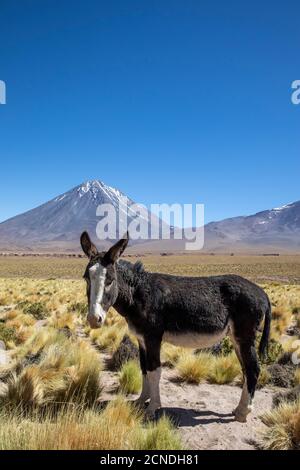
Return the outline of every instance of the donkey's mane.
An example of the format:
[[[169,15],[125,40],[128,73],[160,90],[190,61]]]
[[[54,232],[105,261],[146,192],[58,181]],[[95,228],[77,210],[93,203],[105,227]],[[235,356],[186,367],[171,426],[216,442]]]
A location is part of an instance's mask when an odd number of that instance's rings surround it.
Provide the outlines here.
[[[143,263],[140,261],[138,261],[134,264],[128,261],[124,260],[119,260],[117,263],[117,271],[121,276],[123,281],[132,286],[140,284],[144,279],[147,272],[145,271]]]

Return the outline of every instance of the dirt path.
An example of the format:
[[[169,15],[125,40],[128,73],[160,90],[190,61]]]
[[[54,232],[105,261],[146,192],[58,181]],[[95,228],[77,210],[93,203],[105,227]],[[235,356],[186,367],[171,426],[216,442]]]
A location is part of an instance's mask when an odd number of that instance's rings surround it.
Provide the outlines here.
[[[170,381],[170,371],[164,371],[162,378],[162,402],[165,412],[176,421],[184,442],[188,449],[254,449],[253,441],[258,438],[258,431],[264,427],[259,417],[263,412],[271,408],[273,391],[269,389],[257,390],[254,405],[254,409],[246,424],[234,421],[231,412],[237,405],[240,398],[241,390],[238,386],[203,384],[197,386],[185,384],[179,385]]]
[[[249,418],[247,423],[241,423],[234,421],[231,412],[237,405],[240,397],[241,389],[236,386],[207,384],[193,385],[173,383],[171,379],[174,373],[165,367],[162,372],[161,387],[162,412],[166,413],[176,424],[186,449],[201,449],[218,450],[228,449],[232,450],[243,449],[255,450],[254,442],[259,438],[259,433],[264,427],[259,417],[262,413],[270,409],[275,391],[268,388],[257,391],[253,411]],[[102,400],[110,400],[114,398],[118,381],[116,374],[104,370],[102,382],[105,388],[102,394]],[[137,397],[132,395],[127,398],[130,400]]]

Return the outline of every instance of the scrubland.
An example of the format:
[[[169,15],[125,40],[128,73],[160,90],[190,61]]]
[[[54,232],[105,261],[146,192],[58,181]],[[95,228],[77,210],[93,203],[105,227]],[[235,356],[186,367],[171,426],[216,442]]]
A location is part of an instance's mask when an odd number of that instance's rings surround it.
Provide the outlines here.
[[[6,345],[9,362],[5,365],[0,366],[1,395],[0,428],[0,449],[161,449],[179,449],[182,445],[174,427],[165,416],[156,423],[145,423],[141,412],[125,399],[126,394],[139,392],[141,380],[138,364],[133,361],[127,362],[118,373],[119,385],[115,399],[108,404],[101,400],[103,363],[102,351],[106,353],[115,351],[126,330],[124,320],[112,309],[102,330],[90,330],[86,323],[86,304],[84,282],[80,280],[35,280],[19,279],[0,279],[0,301],[2,308],[0,312],[0,338]]]
[[[128,333],[125,320],[111,308],[104,326],[97,330],[90,330],[86,322],[86,301],[84,280],[80,279],[85,263],[82,259],[18,258],[6,258],[0,269],[0,339],[5,345],[7,362],[0,365],[0,449],[177,449],[185,446],[175,423],[163,416],[154,423],[145,422],[143,413],[130,402],[141,389],[141,376],[137,360],[132,358],[122,364],[118,371],[109,371],[109,359],[118,349],[124,335]],[[283,375],[289,373],[288,382],[290,388],[300,383],[300,369],[288,362],[284,368],[280,362],[283,356],[295,353],[299,337],[300,317],[300,264],[297,257],[272,260],[261,257],[220,257],[206,255],[201,258],[209,261],[204,266],[180,257],[165,256],[162,261],[158,258],[145,257],[145,265],[151,270],[191,275],[200,275],[236,272],[259,282],[271,298],[273,317],[269,355],[261,366],[260,387],[274,387],[278,386],[277,367]],[[226,337],[217,350],[196,351],[163,344],[161,356],[163,367],[170,371],[170,379],[176,384],[226,384],[241,387],[242,375],[241,368],[230,342]],[[300,446],[300,402],[296,400],[289,403],[282,403],[261,417],[261,432],[258,446],[267,449],[294,449]],[[107,374],[111,374],[115,380],[114,398],[107,404],[103,394]],[[136,345],[136,339],[129,334],[131,342]],[[287,380],[285,375],[280,380]]]
[[[300,255],[263,256],[253,255],[237,255],[181,254],[167,256],[151,255],[147,255],[131,255],[128,260],[134,262],[138,259],[142,260],[146,268],[152,271],[157,271],[172,274],[195,276],[217,275],[231,273],[241,275],[258,282],[270,281],[295,284],[300,283]],[[68,257],[10,256],[0,256],[0,277],[21,277],[53,279],[60,278],[67,278],[72,279],[81,278],[86,262],[84,258]]]

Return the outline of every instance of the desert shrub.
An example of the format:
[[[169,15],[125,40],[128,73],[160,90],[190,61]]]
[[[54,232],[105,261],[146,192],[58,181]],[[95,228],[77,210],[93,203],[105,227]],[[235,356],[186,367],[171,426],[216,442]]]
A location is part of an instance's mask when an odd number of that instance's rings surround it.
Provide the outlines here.
[[[23,310],[24,313],[32,315],[36,320],[41,320],[45,318],[49,315],[49,311],[47,307],[41,302],[35,302],[31,303],[31,302],[25,300],[18,303],[17,307]]]
[[[219,384],[225,384],[232,383],[241,373],[241,367],[238,359],[235,353],[230,354],[225,356],[217,356],[213,359],[211,369],[209,373],[208,378],[209,382]]]
[[[192,354],[187,352],[183,355],[182,355],[176,364],[175,368],[177,373],[177,379],[180,381],[184,381],[190,383],[198,384],[203,381],[207,379],[211,370],[213,362],[213,357],[210,353],[201,352],[197,354]]]
[[[227,356],[225,355],[230,355],[234,350],[234,348],[232,342],[229,337],[225,337],[221,342],[221,354]]]
[[[276,363],[269,366],[268,366],[267,370],[271,377],[270,382],[271,383],[276,386],[286,388],[293,386],[294,382],[294,366],[283,365],[277,364]]]
[[[277,363],[281,365],[291,365],[292,363],[292,351],[288,350],[289,351],[284,351],[284,353],[278,358]]]
[[[226,356],[231,354],[234,350],[234,348],[232,342],[228,336],[224,337],[220,342],[213,346],[209,348],[205,349],[205,351],[209,352],[214,355],[217,356],[221,355],[222,356]]]
[[[273,398],[273,407],[275,407],[282,403],[300,401],[300,384],[298,385],[297,385],[291,389],[283,392],[276,393]]]
[[[4,345],[9,345],[10,342],[13,343],[16,341],[16,332],[15,328],[11,327],[9,327],[4,323],[0,322],[0,340],[1,340],[6,344]]]
[[[268,429],[263,434],[261,443],[262,449],[275,450],[300,450],[300,400],[292,403],[282,403],[277,407],[263,415],[262,420]]]
[[[28,307],[31,303],[29,300],[24,300],[24,299],[22,300],[17,302],[16,304],[16,308],[22,310],[23,312],[24,308]]]
[[[142,380],[140,368],[138,362],[134,360],[130,360],[123,365],[119,373],[119,382],[121,391],[125,393],[130,394],[138,393],[141,388]]]
[[[275,343],[274,352],[273,358],[277,358],[277,361],[274,363],[270,363],[267,367],[267,373],[269,377],[269,383],[278,386],[286,388],[292,387],[295,383],[296,378],[295,373],[296,366],[293,364],[292,357],[293,352],[292,345],[294,340],[292,340],[284,345],[285,350],[281,354],[281,344],[279,348],[276,341]],[[266,366],[262,363],[262,367]]]
[[[267,358],[267,362],[270,363],[276,362],[284,352],[283,348],[280,342],[275,340],[271,338],[269,342]]]
[[[114,353],[108,363],[109,369],[117,371],[121,369],[121,368],[127,361],[131,360],[138,359],[139,355],[138,349],[134,343],[131,340],[128,335],[125,335]]]
[[[273,338],[271,338],[269,342],[268,349],[268,351],[264,358],[260,359],[263,364],[271,364],[276,362],[284,352],[284,350],[282,344],[278,341]],[[258,334],[256,339],[256,343],[257,347],[257,349],[261,339],[261,334]]]

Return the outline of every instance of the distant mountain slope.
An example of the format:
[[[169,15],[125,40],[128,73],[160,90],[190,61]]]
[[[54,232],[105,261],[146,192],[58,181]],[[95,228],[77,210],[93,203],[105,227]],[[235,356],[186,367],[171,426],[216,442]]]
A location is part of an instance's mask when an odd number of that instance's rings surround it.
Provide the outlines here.
[[[53,251],[76,252],[80,250],[79,237],[83,230],[88,230],[95,237],[97,223],[100,219],[96,215],[96,208],[101,204],[112,204],[121,218],[125,218],[124,206],[120,205],[120,200],[126,196],[121,191],[109,186],[98,180],[92,180],[82,184],[36,208],[0,223],[0,251]],[[253,215],[230,218],[217,222],[211,222],[205,226],[205,239],[204,252],[264,252],[268,253],[281,251],[300,252],[300,201],[277,208],[260,212]],[[130,250],[141,252],[183,251],[185,247],[185,240],[154,240],[136,244]],[[164,222],[154,216],[148,211],[141,208],[141,217],[148,221],[152,217],[153,223],[160,227]],[[98,242],[99,247],[104,248],[108,246],[109,242]],[[129,222],[135,217],[129,210],[128,215]],[[127,198],[129,207],[134,203],[131,199]],[[117,238],[122,234],[117,232]]]
[[[241,253],[259,253],[300,252],[300,201],[292,203],[281,207],[263,211],[249,216],[240,216],[206,224],[204,231],[204,252],[228,253],[232,252]],[[143,249],[150,252],[177,251],[183,251],[185,247],[185,242],[180,240],[163,240],[158,243],[154,241],[143,244]],[[133,247],[132,250],[138,252],[140,247]]]
[[[92,180],[80,185],[42,205],[36,208],[0,223],[0,250],[13,250],[19,248],[31,250],[57,250],[70,251],[80,249],[79,242],[80,233],[84,230],[88,230],[95,238],[96,228],[99,219],[96,215],[96,209],[101,204],[112,204],[116,209],[117,215],[124,219],[126,212],[126,208],[120,199],[126,197],[122,192],[97,180]],[[141,217],[148,220],[150,216],[150,212],[141,208]],[[154,217],[154,223],[158,224],[162,223],[159,219]],[[129,208],[134,202],[127,197]],[[98,243],[103,247],[107,246],[108,242]],[[132,220],[131,214],[129,209],[128,220]],[[117,239],[119,235],[117,226]]]
[[[268,251],[273,249],[289,251],[300,251],[300,200],[299,201],[269,210],[262,211],[253,215],[230,218],[217,222],[211,222],[205,226],[205,230],[206,248],[213,250],[222,251],[223,248],[235,250],[240,249],[260,250],[264,249]]]

